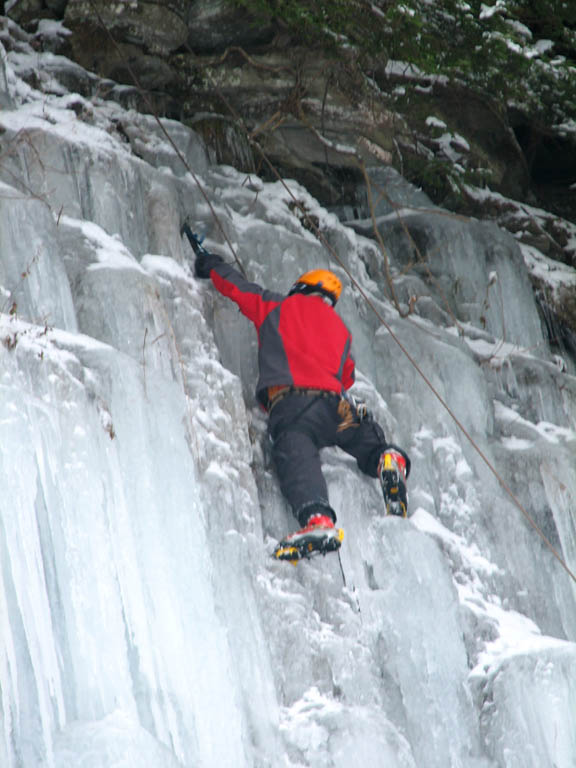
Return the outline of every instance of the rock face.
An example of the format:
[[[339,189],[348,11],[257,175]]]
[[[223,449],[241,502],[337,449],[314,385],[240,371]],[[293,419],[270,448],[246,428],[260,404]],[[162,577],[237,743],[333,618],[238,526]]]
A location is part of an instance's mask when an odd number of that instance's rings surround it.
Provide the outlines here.
[[[187,15],[189,3],[185,0],[163,0],[159,1],[147,0],[112,2],[91,2],[87,0],[68,0],[63,20],[72,30],[77,29],[79,37],[84,25],[90,24],[93,30],[102,25],[114,39],[136,46],[140,49],[163,55],[167,54],[181,46],[187,37]]]
[[[304,182],[326,205],[356,205],[364,184],[361,163],[372,166],[385,162],[422,183],[435,200],[456,208],[463,205],[462,188],[455,197],[454,181],[461,172],[507,197],[531,203],[548,188],[550,203],[570,217],[570,206],[553,183],[561,179],[565,191],[575,170],[562,159],[571,154],[571,139],[559,127],[554,137],[531,122],[516,104],[510,108],[487,89],[466,84],[466,76],[449,78],[429,75],[403,61],[387,61],[383,55],[373,59],[352,44],[335,48],[303,45],[297,33],[277,16],[255,16],[226,0],[189,0],[94,2],[87,0],[62,0],[44,4],[37,0],[15,0],[9,8],[13,19],[33,25],[41,16],[61,17],[72,32],[62,51],[96,74],[132,86],[136,83],[151,93],[148,98],[160,113],[186,122],[204,111],[222,115],[242,125],[257,145],[263,147],[281,171]],[[370,9],[373,25],[382,23],[383,12],[375,4]],[[549,179],[541,165],[552,169]],[[260,157],[254,157],[255,168],[260,168]],[[468,199],[466,212],[475,214]]]
[[[421,86],[418,98],[408,103],[403,110],[410,126],[422,136],[430,151],[441,151],[446,160],[466,160],[467,168],[471,171],[482,168],[489,169],[489,185],[507,197],[524,200],[530,187],[530,176],[527,162],[510,124],[495,100],[488,94],[479,94],[459,83],[422,76],[417,79]],[[403,78],[397,74],[384,72],[377,78],[383,89],[401,85]],[[403,138],[405,152],[415,154],[414,140],[408,142]]]
[[[512,97],[509,105],[501,94],[476,84],[479,72],[449,78],[427,74],[409,62],[391,59],[389,54],[371,58],[360,46],[304,45],[297,31],[277,16],[255,16],[226,0],[186,0],[109,2],[16,0],[10,4],[10,16],[33,27],[42,16],[61,18],[73,34],[61,39],[60,51],[101,77],[131,86],[133,107],[188,122],[207,112],[230,121],[248,137],[253,149],[252,169],[268,178],[274,177],[259,154],[262,148],[282,174],[300,180],[325,204],[336,209],[345,205],[361,218],[366,216],[364,167],[379,167],[384,161],[424,188],[433,201],[468,215],[486,216],[476,198],[467,194],[467,185],[486,186],[504,197],[545,208],[547,204],[560,216],[574,218],[569,181],[576,179],[576,170],[564,158],[574,155],[574,139],[567,123],[545,129]],[[247,168],[246,147],[229,131],[230,142],[218,131],[206,124],[219,160]],[[370,10],[372,26],[382,23],[384,11],[373,4]],[[547,47],[543,44],[525,50],[525,61]],[[408,23],[399,26],[397,36],[409,35]],[[508,226],[507,217],[497,214],[499,225]],[[525,41],[533,34],[524,26]]]
[[[73,56],[82,66],[103,76],[123,82],[133,83],[135,78],[144,88],[154,90],[167,87],[175,75],[165,61],[166,56],[185,42],[188,34],[186,20],[188,4],[185,0],[171,0],[167,2],[131,2],[93,3],[86,0],[68,0],[63,22],[73,31],[70,41]]]
[[[187,45],[192,51],[203,52],[223,51],[230,46],[251,47],[269,43],[275,34],[273,24],[258,23],[245,11],[224,0],[192,0],[188,5],[188,32]]]

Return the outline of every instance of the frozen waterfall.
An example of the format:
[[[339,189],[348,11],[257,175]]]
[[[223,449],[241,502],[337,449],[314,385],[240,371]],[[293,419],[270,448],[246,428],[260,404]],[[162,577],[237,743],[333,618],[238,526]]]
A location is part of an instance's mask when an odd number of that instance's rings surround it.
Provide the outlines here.
[[[257,340],[249,323],[207,284],[192,277],[189,246],[178,234],[185,215],[213,249],[232,259],[201,193],[153,118],[127,111],[116,103],[69,93],[57,78],[67,60],[32,51],[22,32],[10,54],[0,44],[0,709],[0,766],[8,768],[291,768],[575,768],[576,759],[576,590],[571,581],[343,272],[295,214],[286,189],[211,163],[208,151],[193,131],[169,120],[163,124],[201,182],[249,277],[276,290],[286,290],[297,275],[315,266],[331,266],[348,286],[338,309],[353,331],[359,377],[355,387],[392,437],[411,453],[410,521],[383,518],[380,488],[335,448],[323,453],[332,502],[346,533],[340,564],[334,555],[294,567],[269,558],[275,540],[296,524],[281,497],[267,457],[264,416],[254,402]],[[554,364],[527,273],[547,260],[534,249],[523,253],[514,239],[492,224],[458,218],[407,203],[411,193],[400,181],[394,187],[400,210],[378,218],[403,308],[415,295],[414,313],[403,319],[390,299],[382,256],[365,221],[347,227],[293,181],[290,191],[313,215],[339,257],[482,450],[572,569],[576,568],[576,376]],[[25,84],[18,74],[31,65],[47,73],[38,91]],[[427,259],[410,265],[406,231]],[[575,271],[557,264],[566,285],[576,285]]]

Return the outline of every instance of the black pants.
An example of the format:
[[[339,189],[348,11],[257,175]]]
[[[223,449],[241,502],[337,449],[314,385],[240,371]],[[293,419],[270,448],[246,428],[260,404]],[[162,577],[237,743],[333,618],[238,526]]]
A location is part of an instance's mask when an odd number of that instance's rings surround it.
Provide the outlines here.
[[[307,522],[309,509],[315,504],[326,507],[335,516],[329,505],[327,485],[322,472],[319,450],[325,447],[337,446],[356,458],[360,471],[377,478],[377,469],[380,456],[387,446],[383,429],[373,420],[358,421],[353,408],[338,395],[320,396],[292,392],[275,405],[270,414],[268,427],[273,443],[272,453],[282,492],[290,504],[295,515],[303,526]]]

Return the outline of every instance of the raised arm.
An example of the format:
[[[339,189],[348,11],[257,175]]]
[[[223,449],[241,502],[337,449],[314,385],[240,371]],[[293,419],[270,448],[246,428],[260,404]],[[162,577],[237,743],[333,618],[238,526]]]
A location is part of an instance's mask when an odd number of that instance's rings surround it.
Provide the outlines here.
[[[230,264],[225,262],[220,256],[213,254],[203,247],[201,239],[191,231],[186,223],[181,230],[187,237],[196,255],[195,266],[195,275],[202,279],[211,279],[214,285],[219,292],[236,303],[243,314],[259,328],[265,317],[285,296],[282,294],[266,290],[259,285],[249,281],[237,270]]]
[[[229,263],[222,262],[213,266],[210,272],[210,277],[217,290],[223,295],[234,301],[239,307],[241,312],[259,328],[265,318],[269,313],[285,296],[282,294],[265,289],[256,283],[249,282],[233,267]]]

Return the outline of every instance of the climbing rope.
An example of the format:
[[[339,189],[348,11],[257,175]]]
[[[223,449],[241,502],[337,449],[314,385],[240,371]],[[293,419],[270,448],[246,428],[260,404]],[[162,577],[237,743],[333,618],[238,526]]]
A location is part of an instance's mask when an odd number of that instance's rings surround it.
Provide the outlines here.
[[[327,250],[333,259],[345,273],[362,298],[389,334],[400,350],[437,399],[509,497],[541,539],[547,548],[576,585],[576,575],[570,568],[565,560],[508,485],[483,451],[398,337],[377,307],[324,236],[317,225],[309,215],[301,201],[299,201],[259,144],[252,138],[244,120],[233,107],[208,72],[205,72],[208,80],[233,118],[241,125],[251,145],[257,152],[272,174],[282,185],[304,217],[310,229]],[[245,271],[202,184],[164,126],[154,106],[148,97],[136,74],[102,18],[94,0],[89,0],[99,24],[118,52],[133,80],[135,86],[147,107],[155,119],[162,132],[193,179],[207,204],[217,226],[242,272],[246,276]],[[192,56],[197,56],[188,45],[185,46]]]

